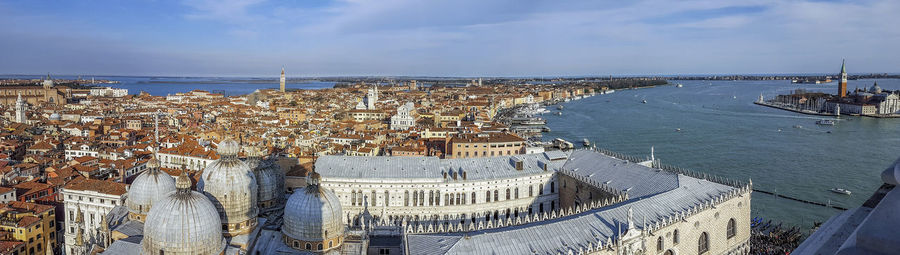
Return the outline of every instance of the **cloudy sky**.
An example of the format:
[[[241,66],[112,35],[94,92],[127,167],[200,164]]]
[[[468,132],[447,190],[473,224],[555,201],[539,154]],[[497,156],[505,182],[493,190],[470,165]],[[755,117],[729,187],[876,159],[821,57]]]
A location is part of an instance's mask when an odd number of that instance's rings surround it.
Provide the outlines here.
[[[814,73],[837,72],[842,58],[847,58],[849,73],[900,72],[900,0],[828,1],[782,0],[633,0],[623,1],[449,0],[344,0],[332,1],[310,0],[191,0],[179,1],[157,0],[16,1],[0,0],[0,74],[66,74],[274,76],[284,65],[292,76],[373,75],[501,76],[572,75],[630,75],[741,73]]]

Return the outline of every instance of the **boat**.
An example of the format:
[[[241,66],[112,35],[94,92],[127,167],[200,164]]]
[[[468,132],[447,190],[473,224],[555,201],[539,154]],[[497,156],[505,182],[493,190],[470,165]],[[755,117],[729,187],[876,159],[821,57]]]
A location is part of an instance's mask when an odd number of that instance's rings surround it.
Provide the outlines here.
[[[590,146],[590,141],[586,138],[585,137],[582,141],[583,146],[588,147]]]
[[[821,120],[817,120],[816,123],[818,125],[831,125],[831,126],[835,125],[835,124],[834,120],[822,119]]]
[[[646,104],[648,102],[646,100],[642,100],[642,103]]]
[[[682,88],[683,86],[683,84],[678,83],[677,85],[676,83],[676,88]]]
[[[795,125],[792,127],[800,129],[801,128],[803,127],[800,125]]]
[[[555,114],[559,115],[562,115],[562,112],[558,112]]]
[[[564,106],[562,105],[558,105],[557,108],[559,110],[563,110],[564,108]]]
[[[680,132],[682,130],[680,128],[676,128],[675,130],[676,132]]]
[[[840,194],[851,195],[851,191],[841,188],[833,188],[829,191]]]

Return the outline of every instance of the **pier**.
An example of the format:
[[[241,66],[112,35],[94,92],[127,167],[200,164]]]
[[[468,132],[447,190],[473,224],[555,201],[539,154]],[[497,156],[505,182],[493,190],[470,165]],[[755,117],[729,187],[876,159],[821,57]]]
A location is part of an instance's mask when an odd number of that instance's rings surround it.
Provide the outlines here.
[[[820,112],[808,110],[803,110],[787,105],[781,105],[769,102],[761,101],[755,101],[754,104],[765,106],[778,109],[794,112],[803,114],[823,116],[837,116],[836,114],[830,113]]]
[[[832,205],[824,203],[807,200],[793,197],[791,197],[776,193],[758,189],[753,187],[753,191],[774,196],[776,197],[783,198],[803,203],[815,205],[832,208],[844,211],[849,210],[846,208]]]

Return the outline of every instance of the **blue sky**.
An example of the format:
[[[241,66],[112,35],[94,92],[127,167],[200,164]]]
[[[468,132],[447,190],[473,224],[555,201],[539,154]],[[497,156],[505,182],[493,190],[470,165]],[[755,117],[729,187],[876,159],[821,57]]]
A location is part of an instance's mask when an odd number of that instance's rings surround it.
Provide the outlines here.
[[[578,75],[642,75],[720,73],[818,73],[838,71],[841,58],[847,58],[849,72],[899,72],[900,0],[846,1],[760,0],[650,0],[616,1],[459,0],[445,1],[398,0],[280,1],[258,0],[154,0],[14,1],[0,0],[0,74],[78,74],[243,76],[275,76],[284,65],[291,76],[381,75],[492,76]]]

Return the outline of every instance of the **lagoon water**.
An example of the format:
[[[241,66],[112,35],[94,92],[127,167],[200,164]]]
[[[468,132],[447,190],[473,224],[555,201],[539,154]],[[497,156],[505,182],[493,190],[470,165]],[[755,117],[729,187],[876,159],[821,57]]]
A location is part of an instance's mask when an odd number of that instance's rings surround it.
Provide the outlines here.
[[[841,116],[835,126],[817,126],[815,121],[826,117],[804,115],[752,104],[761,94],[769,100],[778,94],[788,94],[796,88],[833,92],[838,84],[804,85],[792,84],[788,81],[671,81],[684,84],[683,89],[670,86],[620,91],[565,103],[562,115],[550,114],[544,115],[552,131],[544,135],[544,141],[559,137],[575,143],[587,138],[600,147],[640,157],[649,156],[651,146],[655,147],[655,156],[663,163],[735,179],[752,179],[755,188],[799,198],[847,207],[860,206],[881,184],[880,173],[900,156],[900,119],[883,119]],[[811,226],[815,222],[823,222],[839,210],[806,204],[754,192],[752,207],[753,215],[794,225]],[[887,90],[900,89],[900,80],[880,79],[877,84]],[[849,82],[848,88],[870,87],[874,80],[855,80]],[[854,193],[849,196],[829,192],[830,188],[846,188]],[[548,107],[553,113],[557,111],[555,107]]]

